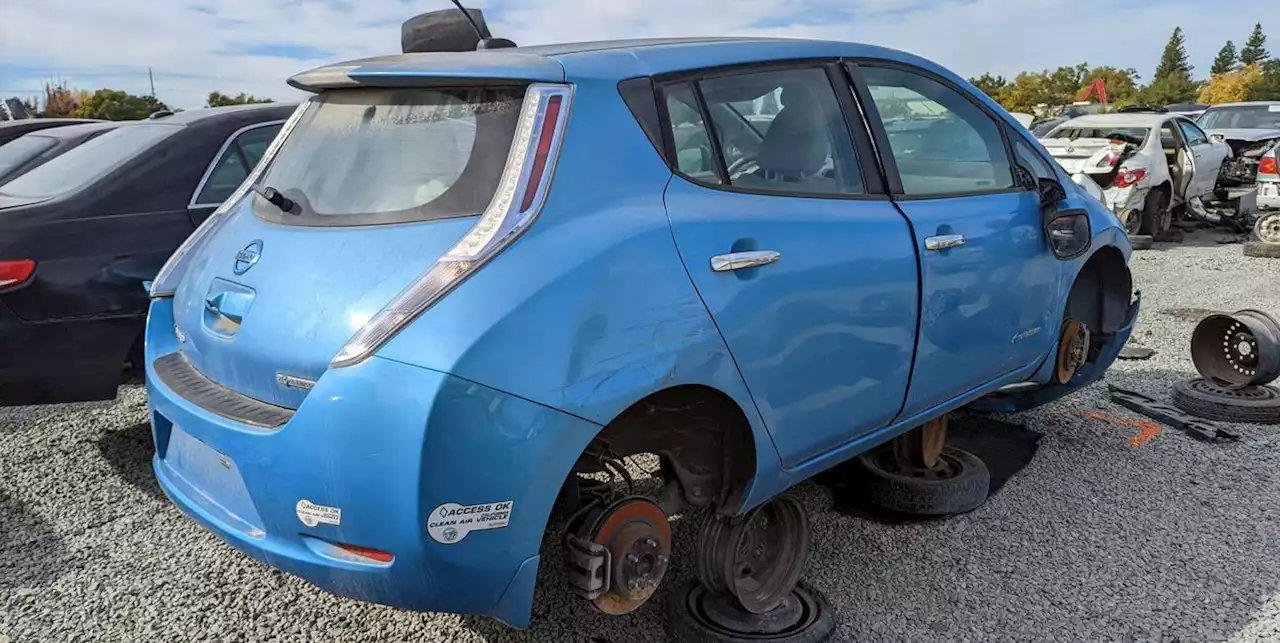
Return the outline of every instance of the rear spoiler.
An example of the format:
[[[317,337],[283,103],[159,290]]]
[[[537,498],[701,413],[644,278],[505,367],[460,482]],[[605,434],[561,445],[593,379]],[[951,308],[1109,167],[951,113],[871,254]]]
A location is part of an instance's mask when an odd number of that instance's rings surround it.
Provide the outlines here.
[[[295,75],[287,81],[290,86],[313,93],[328,89],[360,87],[406,87],[452,85],[492,84],[496,81],[511,81],[521,83],[565,83],[565,72],[560,63],[548,57],[505,50],[489,50],[476,52],[442,52],[402,54],[358,60],[315,68]]]

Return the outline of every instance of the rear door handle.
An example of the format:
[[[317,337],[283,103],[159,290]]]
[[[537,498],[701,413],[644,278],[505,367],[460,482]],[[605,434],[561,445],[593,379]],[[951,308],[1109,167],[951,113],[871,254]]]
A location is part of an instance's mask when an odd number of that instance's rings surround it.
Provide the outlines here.
[[[938,251],[961,246],[965,244],[966,240],[963,235],[955,234],[950,234],[946,235],[940,235],[926,238],[925,243],[926,249],[932,251]]]
[[[716,272],[723,272],[761,266],[773,263],[780,259],[780,253],[775,251],[745,251],[713,256],[710,261],[712,270]]]

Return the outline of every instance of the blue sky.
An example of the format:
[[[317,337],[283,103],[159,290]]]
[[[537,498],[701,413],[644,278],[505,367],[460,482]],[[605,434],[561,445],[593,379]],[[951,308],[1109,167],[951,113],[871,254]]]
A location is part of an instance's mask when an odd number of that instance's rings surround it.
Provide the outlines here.
[[[1141,0],[1126,3],[1113,0],[473,0],[467,5],[484,9],[494,32],[523,44],[624,37],[733,35],[768,35],[864,41],[911,51],[935,60],[968,77],[987,71],[1010,76],[1019,71],[1086,62],[1136,68],[1148,78],[1173,27],[1181,25],[1188,39],[1188,51],[1199,74],[1206,73],[1214,54],[1228,38],[1241,45],[1256,21],[1275,26],[1272,47],[1280,56],[1280,3],[1266,0],[1236,0],[1229,11],[1216,11],[1207,0]],[[154,3],[108,3],[97,0],[0,0],[0,97],[35,95],[46,80],[61,79],[76,88],[108,87],[138,93],[149,92],[147,68],[153,68],[157,97],[175,107],[198,108],[209,91],[248,92],[284,100],[301,96],[283,83],[290,74],[326,62],[399,52],[399,22],[416,13],[451,6],[446,0],[170,0]]]

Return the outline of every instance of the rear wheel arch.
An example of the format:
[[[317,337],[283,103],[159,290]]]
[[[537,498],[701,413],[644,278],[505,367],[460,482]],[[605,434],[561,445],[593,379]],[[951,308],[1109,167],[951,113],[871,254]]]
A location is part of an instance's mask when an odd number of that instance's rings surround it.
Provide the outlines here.
[[[653,453],[660,457],[664,476],[672,476],[680,482],[685,502],[695,506],[716,505],[725,513],[735,513],[746,498],[757,472],[757,443],[746,413],[732,397],[716,388],[699,384],[687,384],[667,388],[651,393],[622,411],[597,434],[574,467],[574,472],[594,470],[593,462],[586,457],[586,452],[596,448],[603,448],[619,458],[642,453]]]

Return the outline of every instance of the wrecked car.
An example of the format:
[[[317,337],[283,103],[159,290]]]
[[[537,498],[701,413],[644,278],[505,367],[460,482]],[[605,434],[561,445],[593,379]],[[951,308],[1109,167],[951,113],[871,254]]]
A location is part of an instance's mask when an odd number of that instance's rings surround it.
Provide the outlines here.
[[[1190,120],[1177,114],[1119,113],[1083,116],[1063,123],[1047,134],[1040,142],[1070,174],[1083,173],[1093,179],[1103,191],[1104,203],[1121,221],[1130,234],[1162,236],[1170,229],[1174,211],[1191,202],[1214,192],[1223,163],[1231,156],[1230,148],[1219,137],[1212,138]]]
[[[865,466],[906,501],[929,505],[985,487],[982,461],[949,446],[929,462],[940,417],[980,400],[1005,410],[1038,406],[1100,379],[1127,340],[1140,307],[1127,266],[1133,248],[1115,217],[1069,178],[1030,134],[991,99],[947,69],[911,54],[856,43],[741,38],[625,41],[386,56],[321,67],[290,78],[290,86],[310,92],[249,177],[172,257],[154,281],[145,347],[156,477],[169,498],[190,517],[247,555],[345,596],[409,609],[485,615],[518,627],[529,626],[544,537],[569,552],[560,582],[604,614],[623,615],[644,606],[684,555],[699,575],[662,598],[673,611],[714,601],[778,619],[804,568],[810,537],[804,508],[783,493],[800,481],[908,435]],[[669,517],[684,505],[708,508],[696,549],[673,553]],[[630,487],[622,458],[656,453],[663,488]],[[765,128],[743,116],[765,102],[781,106]],[[731,640],[703,632],[682,640]]]
[[[1280,102],[1249,102],[1216,105],[1206,110],[1197,120],[1197,124],[1211,135],[1221,136],[1232,150],[1232,157],[1223,165],[1221,183],[1223,188],[1256,186],[1257,207],[1267,209],[1280,208],[1280,170],[1277,166],[1277,148],[1280,143]]]

